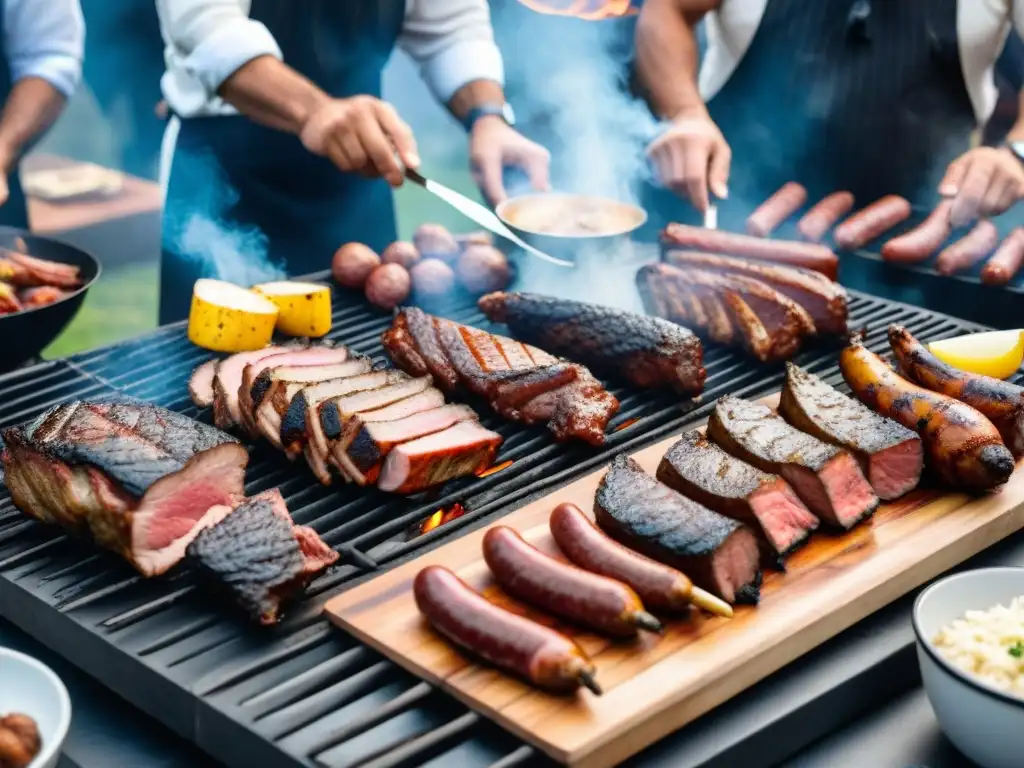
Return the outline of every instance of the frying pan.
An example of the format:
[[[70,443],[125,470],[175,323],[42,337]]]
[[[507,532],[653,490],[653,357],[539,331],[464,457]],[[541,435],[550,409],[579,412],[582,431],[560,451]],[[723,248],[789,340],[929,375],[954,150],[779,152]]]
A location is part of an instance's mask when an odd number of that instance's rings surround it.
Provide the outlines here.
[[[55,240],[34,235],[25,230],[0,226],[0,247],[14,250],[14,240],[20,237],[26,245],[29,254],[39,258],[72,265],[79,267],[83,285],[62,299],[49,305],[27,309],[20,312],[0,316],[0,371],[10,370],[35,357],[60,334],[78,312],[87,292],[99,277],[101,270],[100,264],[94,257],[75,247]]]

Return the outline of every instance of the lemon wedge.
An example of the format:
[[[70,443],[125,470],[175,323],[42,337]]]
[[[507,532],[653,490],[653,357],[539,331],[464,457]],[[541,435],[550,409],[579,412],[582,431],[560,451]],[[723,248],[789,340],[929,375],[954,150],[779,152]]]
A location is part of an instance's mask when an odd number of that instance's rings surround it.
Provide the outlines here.
[[[930,343],[927,348],[942,361],[954,367],[965,371],[1001,379],[1007,379],[1016,373],[1024,360],[1024,330],[1011,330],[980,333],[957,337]]]

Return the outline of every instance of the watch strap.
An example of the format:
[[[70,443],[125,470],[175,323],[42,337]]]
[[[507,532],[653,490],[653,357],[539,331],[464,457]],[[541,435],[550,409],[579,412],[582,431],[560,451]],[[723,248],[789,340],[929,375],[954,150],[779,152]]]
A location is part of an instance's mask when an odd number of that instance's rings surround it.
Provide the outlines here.
[[[507,123],[511,125],[510,110],[507,104],[483,104],[473,107],[467,114],[463,120],[463,125],[466,130],[470,131],[479,119],[486,116],[497,116]]]

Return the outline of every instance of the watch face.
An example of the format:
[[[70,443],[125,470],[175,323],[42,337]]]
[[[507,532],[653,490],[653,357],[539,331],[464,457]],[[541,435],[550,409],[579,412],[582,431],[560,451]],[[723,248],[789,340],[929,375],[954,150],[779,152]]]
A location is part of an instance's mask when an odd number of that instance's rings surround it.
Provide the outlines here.
[[[1009,146],[1012,152],[1020,159],[1024,160],[1024,141],[1015,141],[1013,142],[1009,142]]]
[[[506,102],[503,106],[502,113],[503,118],[509,126],[513,126],[515,123],[515,116],[511,105]],[[1024,147],[1024,141],[1020,144]],[[1019,150],[1015,150],[1015,152]]]

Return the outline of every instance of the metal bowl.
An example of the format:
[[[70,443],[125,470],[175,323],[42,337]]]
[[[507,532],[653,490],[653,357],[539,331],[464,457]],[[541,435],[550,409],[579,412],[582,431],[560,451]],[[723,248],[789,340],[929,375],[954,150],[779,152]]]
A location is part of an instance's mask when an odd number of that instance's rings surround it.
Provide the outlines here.
[[[0,247],[14,249],[15,238],[21,238],[32,256],[79,267],[83,285],[64,298],[51,304],[0,316],[0,371],[10,370],[35,357],[61,333],[78,312],[89,289],[100,276],[101,266],[94,257],[75,247],[49,238],[35,236],[26,231],[8,227],[0,227]]]

